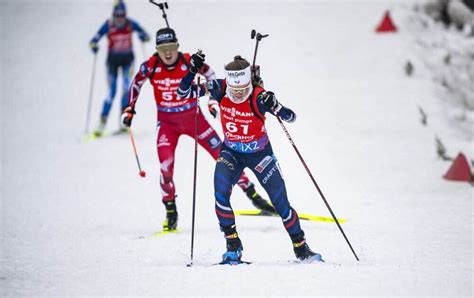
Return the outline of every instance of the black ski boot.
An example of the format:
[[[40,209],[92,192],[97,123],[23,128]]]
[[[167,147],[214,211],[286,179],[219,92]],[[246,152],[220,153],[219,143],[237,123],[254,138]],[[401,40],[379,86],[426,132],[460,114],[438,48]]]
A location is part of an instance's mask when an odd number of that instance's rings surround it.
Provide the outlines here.
[[[218,264],[224,264],[235,265],[242,264],[241,257],[243,248],[242,243],[237,233],[235,225],[227,227],[221,227],[221,230],[224,232],[226,241],[226,247],[227,251],[222,255],[222,261]]]
[[[166,214],[166,219],[163,223],[163,230],[166,231],[173,231],[177,229],[178,214],[176,206],[175,201],[171,201],[164,203],[166,208],[167,216]]]
[[[299,233],[294,235],[290,235],[291,239],[293,243],[293,247],[296,258],[301,261],[310,262],[317,261],[324,262],[321,255],[318,253],[316,253],[311,250],[306,242],[303,230]]]
[[[251,183],[250,186],[245,189],[245,192],[247,196],[252,202],[253,205],[258,209],[263,211],[264,213],[277,214],[275,209],[268,201],[264,199],[256,192],[255,187],[253,183]]]

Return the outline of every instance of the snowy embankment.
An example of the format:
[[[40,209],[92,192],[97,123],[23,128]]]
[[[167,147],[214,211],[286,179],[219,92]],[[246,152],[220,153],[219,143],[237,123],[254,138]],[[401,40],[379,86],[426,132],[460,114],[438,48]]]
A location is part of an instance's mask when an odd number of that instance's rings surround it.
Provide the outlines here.
[[[92,60],[86,44],[110,11],[110,1],[19,1],[8,0],[3,6],[1,19],[2,111],[1,243],[0,296],[133,295],[288,295],[415,295],[472,296],[472,218],[472,188],[468,184],[447,182],[441,178],[449,165],[438,159],[434,150],[433,133],[441,133],[472,155],[472,139],[467,139],[451,122],[443,120],[436,86],[427,67],[421,67],[410,79],[404,75],[403,64],[417,55],[407,23],[412,12],[395,1],[246,2],[236,11],[234,3],[219,1],[172,1],[168,12],[170,23],[176,30],[183,51],[193,52],[200,48],[206,53],[207,60],[222,77],[222,65],[238,53],[252,59],[254,44],[249,37],[251,28],[271,35],[260,44],[258,60],[267,89],[275,92],[280,100],[298,113],[297,121],[287,127],[338,217],[348,219],[343,227],[360,258],[357,263],[334,224],[302,222],[309,244],[328,260],[341,265],[323,264],[297,265],[286,262],[294,259],[290,241],[278,218],[237,217],[237,224],[245,248],[244,258],[257,264],[236,267],[209,266],[219,260],[226,247],[214,213],[212,184],[213,162],[203,150],[199,151],[194,268],[184,266],[189,261],[191,218],[193,139],[182,138],[178,147],[175,172],[181,233],[167,237],[140,239],[160,228],[165,214],[159,191],[159,168],[155,150],[155,109],[150,86],[144,86],[133,125],[142,164],[148,174],[145,179],[139,177],[128,136],[112,137],[88,143],[79,142],[83,132]],[[267,128],[284,174],[291,203],[300,212],[330,216],[276,120],[269,118]],[[151,32],[164,25],[160,12],[144,1],[128,1],[129,13]],[[93,120],[97,121],[101,100],[106,93],[104,71],[105,45],[101,42],[93,109]],[[390,35],[377,35],[372,31],[387,7],[391,11],[400,32]],[[232,202],[236,210],[252,206],[240,191],[235,190]],[[419,123],[418,105],[422,105],[435,120],[426,128]],[[137,43],[136,54],[139,61],[144,59]],[[146,53],[153,54],[153,44],[146,44]],[[118,121],[117,101],[113,110]],[[112,118],[109,129],[117,127]]]

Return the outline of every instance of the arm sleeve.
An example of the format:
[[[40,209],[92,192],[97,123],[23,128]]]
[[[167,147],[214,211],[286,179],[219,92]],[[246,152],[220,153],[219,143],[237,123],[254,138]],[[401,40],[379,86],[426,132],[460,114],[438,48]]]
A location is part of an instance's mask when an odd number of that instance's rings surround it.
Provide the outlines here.
[[[224,80],[222,79],[216,79],[208,82],[208,86],[207,89],[210,93],[211,94],[211,98],[219,103],[221,101],[225,94],[224,87]]]
[[[265,115],[266,112],[269,112],[273,114],[271,110],[269,109],[264,105],[262,97],[258,96],[257,97],[256,102],[257,100],[257,105],[259,112],[263,115]]]
[[[263,101],[262,97],[258,96],[257,99],[257,105],[259,110],[262,114],[263,115],[267,112],[268,112],[275,116],[279,116],[281,118],[285,120],[292,118],[295,114],[292,110],[284,106],[277,100],[277,109],[273,110],[267,107],[263,102]]]
[[[140,40],[144,41],[145,40],[149,40],[149,36],[147,32],[135,21],[134,20],[130,20],[132,26],[132,30],[137,32],[140,39]]]
[[[141,88],[145,81],[149,78],[150,74],[149,70],[147,66],[147,62],[143,62],[145,63],[142,63],[139,70],[135,76],[131,84],[129,89],[128,100],[128,106],[132,107],[132,109],[134,109],[140,93]]]
[[[107,34],[109,30],[109,23],[107,19],[104,24],[100,27],[98,31],[91,40],[90,42],[92,43],[96,43],[101,39],[103,35]]]
[[[196,97],[197,87],[197,85],[193,83],[196,74],[193,73],[189,71],[186,75],[181,81],[178,89],[177,92],[178,97],[183,98]],[[200,84],[199,92],[199,96],[204,96],[206,92],[206,87],[204,84]]]
[[[177,91],[177,95],[181,98],[185,98],[189,96],[192,90],[192,85],[195,75],[195,74],[189,71],[188,72],[185,76],[181,81],[179,87]]]

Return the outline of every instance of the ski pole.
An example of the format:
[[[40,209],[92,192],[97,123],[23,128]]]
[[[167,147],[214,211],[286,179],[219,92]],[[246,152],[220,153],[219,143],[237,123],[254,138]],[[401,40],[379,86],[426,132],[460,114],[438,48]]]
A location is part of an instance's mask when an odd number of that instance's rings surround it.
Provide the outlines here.
[[[304,167],[318,191],[326,206],[330,212],[339,229],[344,237],[345,240],[349,246],[357,261],[359,261],[359,259],[347,237],[344,232],[339,222],[318,185],[300,153],[295,144],[292,138],[279,116],[275,118],[277,118],[281,126],[290,142],[297,154]],[[254,70],[255,68],[256,59],[258,48],[258,44],[261,39],[267,37],[268,34],[263,35],[257,32],[253,29],[251,32],[251,39],[256,38],[256,44],[254,54],[253,65]]]
[[[275,117],[277,118],[280,124],[291,144],[296,152],[306,171],[310,177],[314,185],[318,191],[325,204],[332,216],[343,236],[345,240],[349,246],[357,261],[359,261],[359,259],[351,244],[348,239],[343,230],[339,222],[331,208],[328,203],[325,197],[317,183],[315,179],[310,171],[303,158],[296,146],[291,136],[282,121],[279,116]]]
[[[198,145],[198,122],[199,108],[200,86],[200,77],[198,73],[197,80],[197,102],[195,120],[195,133],[194,156],[194,165],[193,188],[193,195],[192,218],[192,224],[191,239],[190,262],[187,266],[190,267],[193,265],[193,255],[194,239],[195,217],[196,195],[197,173],[197,167]]]
[[[158,3],[152,0],[148,0],[151,1],[149,2],[157,6],[161,9],[163,13],[162,16],[165,20],[167,27],[168,28],[169,28],[169,24],[167,18],[167,16],[165,12],[165,9],[168,9],[168,4],[166,3],[168,2]]]
[[[140,164],[138,155],[135,143],[134,138],[131,127],[129,129],[129,133],[132,145],[136,159],[139,171],[139,175],[142,177],[144,177],[146,176],[146,172],[145,171],[141,169],[141,165]]]
[[[86,119],[85,132],[86,136],[88,134],[89,130],[90,115],[92,102],[93,96],[93,91],[94,85],[97,60],[97,54],[95,53],[94,55],[92,71],[91,78],[89,93],[89,97],[88,102]]]

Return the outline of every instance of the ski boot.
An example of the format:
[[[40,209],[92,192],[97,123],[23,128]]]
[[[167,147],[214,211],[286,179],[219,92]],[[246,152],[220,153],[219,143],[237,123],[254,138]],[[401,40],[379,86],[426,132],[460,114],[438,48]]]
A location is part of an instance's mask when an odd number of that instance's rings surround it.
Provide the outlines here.
[[[163,223],[163,231],[176,231],[177,229],[178,214],[176,206],[175,201],[164,202],[166,208],[167,216],[166,214],[166,219]]]
[[[99,138],[99,137],[103,136],[103,135],[105,128],[107,120],[107,117],[105,116],[101,116],[99,125],[97,129],[92,133],[95,138]]]
[[[113,133],[113,135],[119,135],[128,134],[129,130],[131,130],[127,127],[120,127],[118,130]]]
[[[222,227],[221,230],[225,233],[226,245],[227,251],[222,255],[222,260],[219,264],[223,265],[225,264],[232,265],[236,265],[244,263],[241,259],[243,247],[240,239],[238,236],[235,225],[227,227]]]
[[[290,235],[291,239],[293,243],[293,247],[296,258],[300,261],[309,262],[324,262],[324,261],[319,253],[316,253],[311,250],[306,242],[303,230],[299,233],[294,235]]]
[[[124,124],[122,120],[122,116],[120,116],[118,126],[120,128],[113,133],[115,135],[129,134],[128,133],[130,129],[129,127],[124,126]],[[122,111],[124,110],[123,108]]]
[[[245,190],[247,197],[251,200],[253,205],[264,213],[267,214],[277,214],[275,209],[271,204],[271,203],[264,199],[256,192],[255,187],[253,183],[251,183]]]

